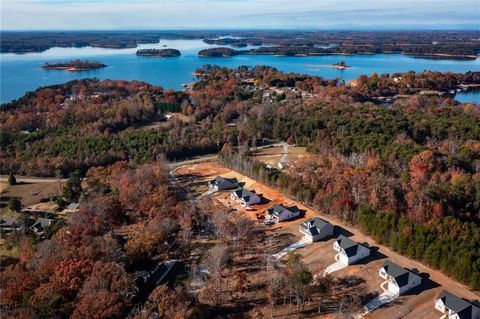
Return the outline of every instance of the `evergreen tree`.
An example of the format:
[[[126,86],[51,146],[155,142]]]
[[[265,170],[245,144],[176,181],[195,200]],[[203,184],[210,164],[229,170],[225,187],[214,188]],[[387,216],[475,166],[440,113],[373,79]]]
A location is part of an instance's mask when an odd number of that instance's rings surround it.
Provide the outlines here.
[[[21,200],[17,197],[11,197],[9,200],[8,205],[9,209],[13,211],[19,212],[21,210],[22,206]]]
[[[76,172],[71,173],[64,188],[63,193],[63,197],[69,202],[76,202],[79,200],[82,190],[81,184],[80,173],[79,171],[74,171]]]
[[[11,173],[9,176],[8,180],[8,184],[11,185],[16,185],[17,183],[15,176]]]

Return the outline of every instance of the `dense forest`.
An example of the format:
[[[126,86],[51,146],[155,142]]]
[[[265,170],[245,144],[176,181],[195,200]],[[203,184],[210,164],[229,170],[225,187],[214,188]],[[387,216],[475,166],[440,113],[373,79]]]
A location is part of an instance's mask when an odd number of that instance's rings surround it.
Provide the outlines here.
[[[63,47],[79,47],[88,46],[112,48],[131,48],[143,43],[158,43],[160,39],[203,39],[206,43],[214,45],[227,45],[240,48],[250,45],[265,46],[259,49],[251,50],[250,54],[268,54],[291,55],[314,54],[362,54],[385,53],[399,53],[419,55],[448,55],[474,59],[480,51],[479,36],[479,31],[402,31],[391,32],[383,31],[282,31],[278,30],[266,31],[231,31],[227,32],[215,31],[186,31],[141,31],[63,32],[1,32],[1,52],[23,53],[28,52],[40,52],[56,46]]]
[[[152,318],[156,314],[162,318],[206,318],[200,303],[189,307],[188,295],[180,278],[176,289],[172,290],[165,285],[160,285],[152,291],[139,291],[137,278],[157,264],[152,258],[184,260],[190,250],[189,236],[198,224],[206,219],[202,210],[179,199],[174,186],[169,183],[165,166],[161,163],[133,166],[125,162],[118,162],[110,167],[90,169],[87,174],[86,195],[80,211],[68,225],[58,230],[50,239],[37,243],[31,238],[21,233],[11,235],[8,240],[19,245],[20,257],[18,262],[1,270],[1,315],[10,318]],[[128,232],[128,237],[117,234]]]
[[[161,88],[138,82],[81,80],[37,90],[12,103],[1,105],[1,129],[2,172],[45,176],[68,175],[74,171],[91,172],[92,167],[109,165],[118,161],[129,160],[134,165],[221,150],[220,162],[279,188],[320,211],[358,225],[380,242],[402,253],[437,268],[476,289],[480,289],[480,261],[478,257],[480,238],[480,107],[474,104],[462,104],[445,95],[422,95],[423,90],[443,91],[480,83],[480,72],[460,74],[432,72],[387,74],[364,76],[350,83],[299,74],[286,74],[269,67],[240,67],[235,69],[206,66],[195,72],[199,78],[191,90],[183,92],[165,91]],[[268,169],[262,164],[249,160],[249,148],[265,138],[284,141],[305,147],[313,155],[284,171]],[[388,104],[378,102],[375,97],[403,95]],[[183,116],[164,120],[167,112]]]
[[[135,51],[137,56],[158,57],[177,57],[181,55],[181,51],[174,49],[143,49]]]
[[[69,62],[46,63],[42,66],[42,69],[52,69],[83,70],[97,69],[106,67],[106,65],[98,61],[80,60],[76,59],[78,60],[67,61]]]

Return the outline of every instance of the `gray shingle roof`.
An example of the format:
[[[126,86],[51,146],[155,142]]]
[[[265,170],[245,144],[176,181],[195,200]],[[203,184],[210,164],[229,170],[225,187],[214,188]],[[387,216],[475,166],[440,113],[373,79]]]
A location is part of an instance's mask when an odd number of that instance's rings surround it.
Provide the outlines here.
[[[256,196],[255,191],[250,191],[240,187],[235,191],[235,194],[239,197],[237,198],[242,198],[246,200],[247,201],[249,200],[250,196]]]
[[[330,223],[322,219],[317,217],[314,217],[307,220],[303,223],[301,225],[302,228],[313,236],[319,234],[320,230],[326,226],[330,224]]]
[[[468,301],[460,298],[454,295],[447,291],[443,290],[440,294],[437,299],[441,299],[445,306],[449,309],[457,313],[460,319],[472,319],[477,318],[480,314],[480,308]]]
[[[1,217],[0,218],[0,226],[12,226],[18,223],[18,217],[16,216],[11,217],[5,216]]]
[[[78,203],[71,203],[67,206],[67,210],[68,209],[74,210],[79,208],[80,204]]]
[[[343,248],[343,249],[348,257],[355,256],[357,252],[358,248],[360,244],[354,241],[343,235],[340,235],[336,240],[336,241],[341,248]]]
[[[238,180],[235,178],[224,178],[220,176],[218,176],[209,182],[211,183],[209,184],[219,186],[222,184],[228,184],[229,186],[236,187],[238,184]]]
[[[274,216],[278,217],[282,211],[286,210],[286,211],[294,213],[300,212],[297,206],[293,206],[289,207],[282,205],[275,205],[268,209],[267,212],[268,214]]]
[[[382,268],[384,268],[388,275],[392,276],[395,280],[396,281],[398,286],[401,287],[407,285],[409,280],[409,276],[413,274],[411,271],[396,264],[390,261],[386,261]]]

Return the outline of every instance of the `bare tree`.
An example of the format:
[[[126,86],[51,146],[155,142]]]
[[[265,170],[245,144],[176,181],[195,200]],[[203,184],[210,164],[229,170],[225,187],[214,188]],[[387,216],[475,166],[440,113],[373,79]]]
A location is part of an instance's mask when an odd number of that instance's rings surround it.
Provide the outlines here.
[[[228,258],[228,247],[223,244],[218,244],[211,248],[208,253],[205,262],[209,271],[210,275],[210,286],[212,289],[212,301],[216,304],[218,301],[218,297],[222,290],[222,284],[223,270],[225,269]]]

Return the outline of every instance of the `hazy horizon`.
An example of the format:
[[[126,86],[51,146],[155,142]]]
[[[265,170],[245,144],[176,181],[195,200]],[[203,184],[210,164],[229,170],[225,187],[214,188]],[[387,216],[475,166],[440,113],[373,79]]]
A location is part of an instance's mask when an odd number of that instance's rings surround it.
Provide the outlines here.
[[[81,31],[140,30],[327,30],[447,30],[479,30],[478,18],[480,10],[480,2],[475,0],[445,1],[440,2],[428,0],[414,1],[380,1],[322,0],[318,1],[308,0],[300,2],[281,0],[277,1],[269,0],[167,0],[156,1],[148,0],[135,1],[131,0],[78,0],[74,1],[58,0],[1,0],[2,11],[2,31]]]

